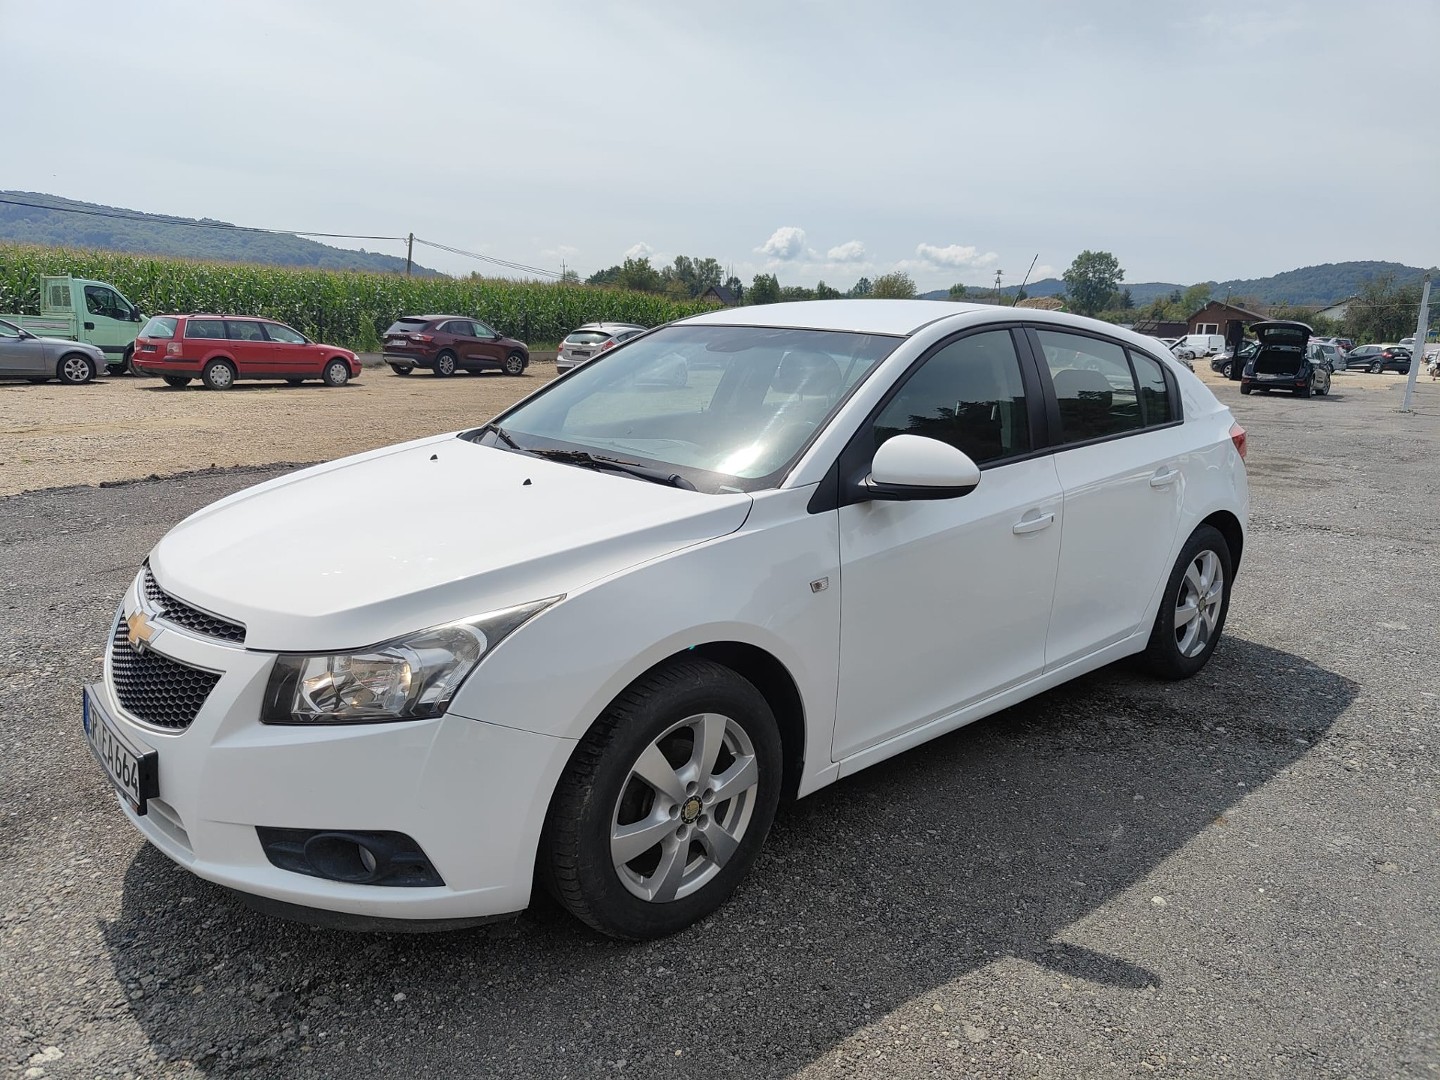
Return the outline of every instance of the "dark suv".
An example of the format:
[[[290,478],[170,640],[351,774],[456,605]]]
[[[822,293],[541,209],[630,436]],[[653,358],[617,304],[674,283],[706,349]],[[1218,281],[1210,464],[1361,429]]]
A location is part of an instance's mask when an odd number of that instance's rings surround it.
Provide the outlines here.
[[[503,336],[486,325],[468,317],[449,315],[402,316],[386,330],[382,347],[384,360],[397,375],[408,375],[417,367],[431,369],[437,376],[451,376],[458,370],[476,372],[496,368],[508,375],[522,375],[530,363],[528,346],[523,342]]]

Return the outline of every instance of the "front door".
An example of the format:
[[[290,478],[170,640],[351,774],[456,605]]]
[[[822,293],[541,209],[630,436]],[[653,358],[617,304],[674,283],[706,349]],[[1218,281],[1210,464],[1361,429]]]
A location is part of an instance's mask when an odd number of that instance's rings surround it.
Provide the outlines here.
[[[123,360],[124,354],[132,345],[140,325],[135,309],[113,289],[105,285],[85,284],[84,292],[86,310],[81,329],[81,339],[101,348],[109,364],[120,364]]]
[[[983,469],[979,486],[966,496],[947,500],[903,502],[865,501],[840,506],[842,621],[838,702],[832,757],[840,760],[1040,674],[1061,542],[1062,493],[1052,457],[1035,453],[1031,405],[1039,396],[1036,386],[1028,393],[1010,330],[990,330],[945,342],[902,380],[847,452],[863,447],[862,470],[882,441],[902,432],[941,439],[966,452]]]
[[[9,377],[21,376],[36,377],[43,375],[53,375],[44,345],[34,337],[27,337],[8,323],[0,323],[0,376]]]
[[[484,323],[476,322],[474,326],[476,336],[477,358],[487,366],[494,367],[500,366],[505,358],[505,353],[498,342],[499,334],[490,327]]]
[[[276,375],[295,378],[312,378],[320,374],[320,350],[311,348],[303,334],[283,324],[267,321],[262,324],[269,342],[268,351],[271,372]]]
[[[1168,575],[1170,556],[1180,524],[1185,481],[1182,469],[1187,434],[1180,420],[1178,391],[1157,360],[1106,339],[1039,328],[1032,335],[1055,390],[1059,425],[1054,460],[1064,494],[1065,532],[1046,654],[1046,668],[1058,667],[1142,631],[1158,587]]]

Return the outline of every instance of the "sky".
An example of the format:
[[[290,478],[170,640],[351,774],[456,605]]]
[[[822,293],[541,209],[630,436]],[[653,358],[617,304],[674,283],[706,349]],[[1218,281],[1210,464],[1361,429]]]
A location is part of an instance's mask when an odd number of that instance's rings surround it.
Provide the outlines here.
[[[366,0],[134,0],[128,5],[71,0],[63,24],[35,0],[0,0],[0,100],[7,102],[7,137],[0,146],[0,189],[36,191],[126,208],[290,230],[417,236],[497,258],[585,276],[635,254],[666,264],[678,254],[715,258],[744,281],[773,272],[783,285],[851,284],[902,269],[923,289],[994,283],[1058,276],[1082,249],[1114,252],[1129,282],[1226,280],[1357,258],[1440,264],[1440,3],[1435,0],[1046,2],[727,0],[723,5],[534,0],[521,3]],[[453,274],[495,271],[485,263],[418,246],[416,260]],[[353,241],[348,245],[404,255],[403,242]]]

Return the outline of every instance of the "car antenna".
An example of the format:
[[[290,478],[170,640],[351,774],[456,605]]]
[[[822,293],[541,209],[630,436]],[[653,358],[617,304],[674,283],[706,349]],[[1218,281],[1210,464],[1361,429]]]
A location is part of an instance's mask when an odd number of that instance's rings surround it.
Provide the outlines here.
[[[1021,292],[1023,292],[1024,286],[1027,282],[1031,272],[1033,272],[1035,266],[1038,261],[1038,252],[1032,262],[1014,296],[1011,307],[1018,305]]]

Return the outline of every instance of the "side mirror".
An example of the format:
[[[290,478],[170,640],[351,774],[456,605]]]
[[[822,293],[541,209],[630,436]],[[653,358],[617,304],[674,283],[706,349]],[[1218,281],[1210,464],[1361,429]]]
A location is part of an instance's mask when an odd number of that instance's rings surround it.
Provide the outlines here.
[[[974,490],[981,480],[981,470],[968,455],[947,443],[923,436],[903,434],[888,439],[876,452],[872,460],[871,472],[861,483],[862,492],[871,500],[897,501],[948,499],[963,496]]]

